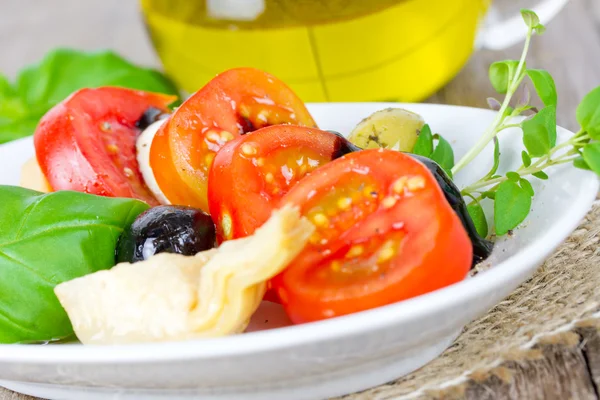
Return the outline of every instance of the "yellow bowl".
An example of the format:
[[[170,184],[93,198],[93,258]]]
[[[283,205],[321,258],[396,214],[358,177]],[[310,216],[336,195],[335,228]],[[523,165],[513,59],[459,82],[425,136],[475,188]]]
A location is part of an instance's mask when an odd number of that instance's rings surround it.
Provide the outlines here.
[[[473,51],[479,25],[489,6],[489,0],[381,0],[366,2],[352,0],[364,6],[356,12],[362,15],[347,15],[327,21],[317,18],[279,18],[276,12],[269,9],[274,0],[247,0],[254,4],[263,5],[263,20],[245,21],[217,21],[207,16],[208,3],[221,0],[196,1],[201,7],[194,9],[184,8],[183,2],[170,2],[172,8],[169,12],[164,6],[165,0],[142,0],[142,10],[155,47],[167,73],[184,90],[192,92],[201,87],[217,73],[233,67],[250,66],[268,71],[286,82],[306,101],[421,101],[445,85],[464,65]],[[313,0],[304,0],[305,12],[309,11]],[[280,0],[274,3],[282,4],[296,0]],[[329,0],[334,7],[340,0]]]

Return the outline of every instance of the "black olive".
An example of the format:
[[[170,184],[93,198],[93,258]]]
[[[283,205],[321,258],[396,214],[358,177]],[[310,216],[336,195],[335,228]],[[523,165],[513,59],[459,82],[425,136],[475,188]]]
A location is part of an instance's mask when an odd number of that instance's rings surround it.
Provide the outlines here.
[[[473,260],[472,267],[489,257],[493,249],[493,242],[481,237],[477,232],[473,222],[467,210],[467,206],[458,188],[441,167],[435,162],[428,158],[410,153],[405,153],[423,163],[434,176],[438,184],[443,191],[448,202],[459,217],[472,242],[473,248]]]
[[[214,225],[210,216],[199,209],[179,206],[157,206],[146,211],[138,216],[131,226],[122,233],[117,244],[116,253],[116,262],[135,262],[144,260],[155,254],[166,252],[187,255],[193,255],[199,252],[215,247],[216,234]]]
[[[168,117],[170,114],[166,113],[159,109],[154,107],[150,107],[144,112],[138,121],[136,121],[135,126],[143,131],[153,123],[161,119]]]
[[[405,153],[423,163],[434,176],[438,184],[443,191],[446,199],[461,221],[463,226],[467,232],[472,243],[473,249],[473,256],[472,267],[489,257],[493,249],[493,242],[481,237],[477,232],[473,222],[467,210],[466,204],[458,188],[441,167],[435,162],[428,158],[410,153]],[[336,158],[354,151],[363,150],[349,141],[340,133],[330,130],[330,132],[343,139],[339,149],[336,153]]]
[[[332,130],[327,131],[337,136],[340,140],[336,142],[336,148],[333,155],[333,159],[336,159],[346,154],[353,152],[363,150],[356,146],[340,133]]]

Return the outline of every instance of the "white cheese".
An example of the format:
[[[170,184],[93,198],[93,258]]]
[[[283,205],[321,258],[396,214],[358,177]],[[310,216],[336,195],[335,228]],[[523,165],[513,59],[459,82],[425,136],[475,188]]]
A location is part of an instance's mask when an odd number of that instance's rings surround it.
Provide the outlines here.
[[[154,138],[158,130],[168,119],[162,119],[155,122],[146,128],[138,138],[136,143],[137,159],[139,165],[140,171],[147,186],[159,202],[166,205],[171,204],[171,203],[161,190],[155,178],[154,173],[150,165],[150,149]]]

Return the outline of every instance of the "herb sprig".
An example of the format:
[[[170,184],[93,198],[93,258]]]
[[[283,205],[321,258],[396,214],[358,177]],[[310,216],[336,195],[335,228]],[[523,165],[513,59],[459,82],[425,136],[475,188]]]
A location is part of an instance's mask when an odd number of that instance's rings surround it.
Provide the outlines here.
[[[478,141],[451,169],[450,173],[454,175],[476,158],[491,141],[494,145],[494,160],[492,168],[478,180],[462,189],[462,195],[470,199],[468,210],[480,235],[488,236],[488,228],[481,203],[485,199],[494,202],[494,222],[496,235],[504,235],[521,224],[530,212],[534,188],[526,177],[532,176],[538,179],[548,179],[545,169],[559,164],[572,163],[575,167],[592,170],[600,176],[600,86],[586,95],[578,107],[576,116],[580,127],[579,131],[565,142],[557,144],[556,113],[558,96],[553,78],[547,70],[527,68],[526,60],[532,37],[544,33],[545,29],[534,12],[522,9],[521,13],[528,29],[523,51],[519,60],[509,60],[492,63],[489,70],[489,79],[495,91],[506,96],[502,102],[490,97],[488,104],[498,112],[492,123]],[[521,154],[522,166],[501,176],[497,173],[500,163],[499,133],[510,128],[520,128],[524,134],[522,138],[525,149]],[[531,94],[523,82],[528,77],[544,106],[539,110],[530,104]],[[520,88],[522,93],[516,101],[512,101]]]

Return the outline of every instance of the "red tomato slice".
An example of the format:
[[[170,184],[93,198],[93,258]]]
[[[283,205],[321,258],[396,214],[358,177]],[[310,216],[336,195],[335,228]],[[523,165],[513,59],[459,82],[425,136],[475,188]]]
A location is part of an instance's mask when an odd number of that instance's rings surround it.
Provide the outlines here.
[[[308,217],[318,228],[306,248],[273,282],[280,299],[292,321],[296,323],[308,322],[351,313],[393,303],[432,291],[462,280],[470,269],[472,258],[472,245],[459,219],[449,205],[434,178],[424,165],[407,155],[395,151],[374,149],[351,153],[320,168],[294,186],[281,200],[281,204],[291,203],[299,206],[302,214]]]
[[[159,204],[145,185],[137,163],[135,143],[140,130],[134,125],[148,108],[153,107],[166,111],[169,104],[175,101],[176,97],[167,95],[113,87],[104,87],[95,89],[83,89],[76,92],[48,112],[41,120],[34,134],[34,141],[37,159],[44,174],[54,190],[71,190],[112,197],[127,197],[140,199],[152,205]]]
[[[227,142],[242,134],[267,126],[286,123],[314,127],[315,123],[301,100],[280,80],[262,71],[249,68],[240,68],[226,71],[216,77],[182,104],[156,134],[151,146],[150,155],[150,164],[159,187],[171,203],[196,207],[208,211],[207,188],[208,173],[216,152]]]
[[[210,213],[217,228],[217,235],[220,241],[243,237],[251,234],[269,218],[273,209],[277,207],[281,198],[302,178],[320,166],[348,152],[344,147],[344,140],[333,133],[317,129],[290,125],[277,125],[260,129],[251,134],[239,137],[225,145],[216,155],[209,176],[208,194]]]

